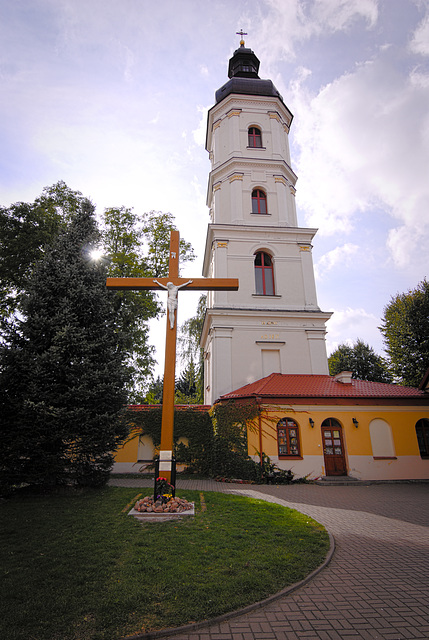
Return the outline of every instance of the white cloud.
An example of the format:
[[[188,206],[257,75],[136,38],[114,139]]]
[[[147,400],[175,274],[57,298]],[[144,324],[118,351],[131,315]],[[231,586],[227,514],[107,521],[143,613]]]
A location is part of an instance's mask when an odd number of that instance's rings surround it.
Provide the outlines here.
[[[201,118],[197,128],[194,130],[192,132],[193,137],[196,144],[203,147],[205,146],[206,135],[207,119],[207,115],[208,111],[211,106],[205,107],[199,105],[196,110],[201,114]]]
[[[300,116],[295,126],[295,140],[300,150],[297,171],[299,177],[297,203],[305,211],[307,224],[319,227],[322,234],[333,234],[340,231],[349,232],[359,224],[358,213],[379,208],[391,215],[393,228],[399,221],[399,228],[410,235],[429,236],[429,220],[425,214],[429,209],[429,181],[426,176],[429,163],[429,92],[428,75],[411,73],[408,77],[395,68],[395,56],[390,49],[384,51],[377,59],[358,66],[354,72],[345,74],[313,94],[306,87],[307,72],[302,72],[291,87],[296,108]],[[407,261],[415,248],[405,245],[399,263],[397,251],[391,255],[398,265]],[[388,247],[393,248],[393,231]]]
[[[408,265],[410,254],[414,254],[414,260],[416,264],[421,263],[422,273],[427,273],[428,267],[428,253],[426,249],[420,249],[428,247],[420,230],[415,226],[404,226],[390,229],[387,240],[387,246],[390,252],[395,265],[400,268],[404,268]]]
[[[355,20],[362,17],[367,23],[368,27],[373,27],[377,21],[378,15],[377,0],[315,0],[310,16],[314,22],[314,29],[317,33],[328,29],[333,31],[344,30],[348,29]]]
[[[320,279],[328,272],[337,267],[344,269],[353,259],[353,258],[359,249],[358,245],[347,243],[324,254],[315,265],[314,270],[316,279]]]
[[[326,36],[339,31],[348,31],[357,19],[364,19],[367,28],[372,28],[376,24],[378,16],[378,5],[377,0],[315,0],[311,2],[303,2],[299,0],[266,0],[265,4],[268,8],[268,14],[261,19],[261,14],[255,14],[253,21],[258,22],[258,28],[253,28],[252,32],[256,35],[255,47],[260,51],[265,64],[269,66],[277,60],[295,58],[296,52],[296,45],[313,37]]]
[[[410,48],[411,52],[427,56],[429,55],[429,10],[425,16],[416,29],[413,35],[413,37],[410,43]]]
[[[377,327],[380,325],[380,319],[362,308],[354,308],[348,307],[344,309],[330,309],[333,314],[327,325],[327,340],[326,340],[328,355],[337,349],[340,344],[346,343],[352,345],[358,338],[371,346],[379,354],[383,348],[383,343],[381,334]]]

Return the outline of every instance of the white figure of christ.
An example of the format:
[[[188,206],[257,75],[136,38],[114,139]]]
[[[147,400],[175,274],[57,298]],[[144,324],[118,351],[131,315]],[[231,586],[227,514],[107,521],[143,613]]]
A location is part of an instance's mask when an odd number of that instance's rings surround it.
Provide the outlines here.
[[[178,306],[178,290],[192,283],[192,280],[189,281],[180,285],[175,285],[171,282],[167,282],[165,286],[155,279],[154,278],[154,282],[158,284],[162,288],[167,290],[168,294],[167,303],[167,307],[169,315],[170,328],[173,329],[175,321],[175,311]]]

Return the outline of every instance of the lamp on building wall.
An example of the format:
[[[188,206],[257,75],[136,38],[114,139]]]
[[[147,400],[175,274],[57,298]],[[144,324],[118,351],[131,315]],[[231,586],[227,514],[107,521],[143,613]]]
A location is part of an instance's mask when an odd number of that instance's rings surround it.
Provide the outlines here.
[[[357,419],[356,418],[352,418],[353,423],[356,428],[358,428],[358,424],[359,424]]]
[[[310,416],[309,421],[311,428],[314,428],[314,424],[315,424],[313,419]]]

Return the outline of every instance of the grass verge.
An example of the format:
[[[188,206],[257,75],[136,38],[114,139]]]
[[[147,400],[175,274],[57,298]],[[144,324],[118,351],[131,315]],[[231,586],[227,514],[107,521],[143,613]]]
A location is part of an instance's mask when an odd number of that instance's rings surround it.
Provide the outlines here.
[[[128,634],[155,630],[207,619],[237,609],[264,598],[301,579],[322,563],[330,545],[326,531],[309,517],[278,505],[243,497],[211,492],[182,491],[179,496],[195,502],[196,515],[179,521],[140,524],[123,510],[140,492],[134,488],[107,487],[101,490],[63,491],[48,496],[29,494],[18,495],[1,504],[0,552],[2,572],[0,584],[0,638],[10,640],[112,640]],[[141,489],[141,495],[147,495],[151,490]]]

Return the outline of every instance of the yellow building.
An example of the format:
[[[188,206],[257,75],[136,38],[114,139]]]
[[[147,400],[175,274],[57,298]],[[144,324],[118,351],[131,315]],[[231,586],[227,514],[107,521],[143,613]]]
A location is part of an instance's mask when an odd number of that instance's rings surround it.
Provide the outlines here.
[[[352,379],[350,371],[335,376],[323,375],[284,375],[275,373],[223,396],[221,402],[231,400],[257,402],[260,408],[259,417],[248,433],[249,454],[258,459],[258,452],[263,451],[282,469],[290,469],[296,477],[307,477],[311,479],[334,476],[347,476],[362,480],[429,479],[429,394],[424,389],[428,382],[422,384],[420,389]]]
[[[258,416],[248,431],[248,454],[258,461],[262,450],[280,469],[291,470],[295,478],[306,477],[313,480],[335,476],[345,476],[361,480],[429,480],[429,370],[419,389],[388,384],[352,379],[350,372],[344,372],[336,376],[275,373],[221,397],[219,402],[236,401],[242,403],[256,403],[259,408]],[[140,430],[136,427],[135,436],[116,452],[114,469],[115,473],[136,471],[151,462],[156,451],[149,435],[137,435]],[[133,405],[130,409],[137,414],[155,408],[145,405]],[[209,412],[210,406],[175,407],[179,409]],[[179,438],[178,442],[186,442],[184,438]]]

